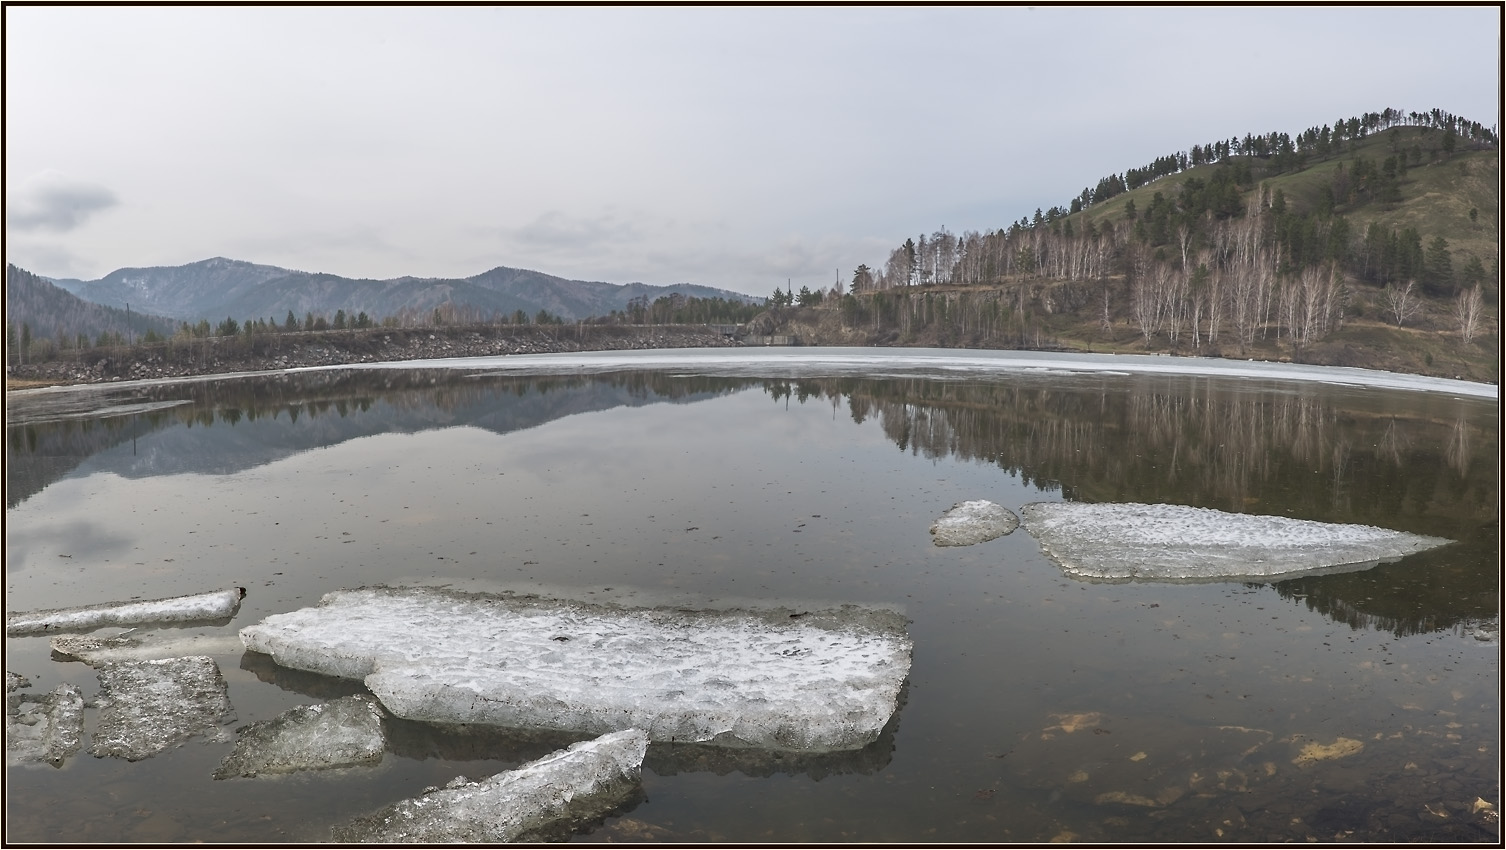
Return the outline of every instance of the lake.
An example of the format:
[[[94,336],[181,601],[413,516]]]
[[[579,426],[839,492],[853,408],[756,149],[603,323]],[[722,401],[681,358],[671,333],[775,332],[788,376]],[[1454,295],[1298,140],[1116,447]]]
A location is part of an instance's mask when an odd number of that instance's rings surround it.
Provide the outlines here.
[[[1359,372],[1159,358],[1070,358],[979,352],[797,349],[492,358],[10,393],[7,419],[6,610],[19,611],[247,587],[233,623],[181,631],[225,635],[347,587],[412,583],[642,605],[833,607],[848,603],[899,609],[910,621],[914,658],[900,707],[878,741],[859,751],[801,756],[652,744],[644,766],[642,797],[576,841],[876,842],[1497,841],[1500,776],[1498,409],[1493,391],[1399,376],[1391,387]],[[376,767],[247,779],[211,780],[231,744],[197,740],[136,763],[78,753],[61,766],[7,765],[8,842],[275,842],[328,840],[332,827],[458,776],[484,778],[576,740],[568,735],[443,727],[390,719],[388,751]],[[1395,529],[1457,542],[1364,570],[1264,582],[1098,583],[1068,578],[1024,529],[972,547],[934,547],[927,529],[950,506],[984,498],[1016,511],[1029,502],[1161,503]],[[253,652],[216,654],[240,726],[304,705],[364,691],[361,683],[288,670]],[[91,697],[100,687],[90,667],[52,658],[46,637],[6,638],[6,665],[42,692],[71,681]]]

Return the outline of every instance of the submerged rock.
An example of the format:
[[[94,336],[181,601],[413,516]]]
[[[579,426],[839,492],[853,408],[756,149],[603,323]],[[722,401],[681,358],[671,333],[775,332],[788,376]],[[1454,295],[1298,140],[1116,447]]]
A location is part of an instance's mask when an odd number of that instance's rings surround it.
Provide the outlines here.
[[[159,622],[190,622],[228,620],[237,612],[245,592],[243,588],[231,588],[226,590],[194,595],[151,600],[142,600],[27,612],[6,613],[6,636],[21,636],[65,632],[84,632],[107,626],[125,626]]]
[[[207,656],[191,656],[173,659],[111,663],[100,666],[97,675],[101,685],[98,726],[88,752],[98,757],[112,756],[134,761],[146,758],[200,734],[219,739],[228,738],[221,726],[235,719],[226,684],[215,661]]]
[[[1021,510],[1025,527],[1067,574],[1078,578],[1112,580],[1199,581],[1284,577],[1359,568],[1447,544],[1450,540],[1351,524],[1337,524],[1270,516],[1234,514],[1211,509],[1161,504],[1093,504],[1057,502],[1028,504]]]
[[[1188,723],[1163,716],[1117,716],[1106,712],[1056,713],[1036,732],[1024,733],[1011,747],[1002,767],[1020,786],[1049,792],[1067,804],[1161,809],[1191,795],[1206,799],[1238,797],[1256,791],[1269,782],[1278,781],[1272,731],[1256,728]]]
[[[237,730],[239,737],[234,748],[213,776],[217,779],[286,773],[373,764],[381,761],[385,747],[381,710],[372,698],[357,695],[321,704],[295,707],[271,720],[254,723]]]
[[[638,726],[655,741],[698,741],[781,750],[819,751],[858,749],[875,740],[893,713],[909,668],[912,646],[903,617],[893,612],[847,607],[828,611],[707,611],[618,607],[538,598],[472,594],[432,588],[368,588],[327,594],[318,607],[281,614],[240,631],[248,649],[271,655],[281,665],[359,680],[396,716],[415,720],[563,730],[592,735]]]
[[[333,840],[344,843],[487,843],[542,840],[567,836],[579,826],[604,816],[630,799],[638,788],[648,737],[642,730],[629,729],[575,744],[517,768],[476,783],[461,776],[442,789],[399,802],[333,830]]]
[[[1009,534],[1018,527],[1019,521],[1013,512],[997,504],[984,500],[958,502],[929,528],[936,546],[966,546],[990,540]]]
[[[50,693],[38,696],[8,693],[6,716],[6,760],[8,765],[32,762],[40,762],[58,766],[81,748],[84,702],[80,690],[72,684],[63,684]],[[7,675],[7,690],[11,691],[11,674]]]

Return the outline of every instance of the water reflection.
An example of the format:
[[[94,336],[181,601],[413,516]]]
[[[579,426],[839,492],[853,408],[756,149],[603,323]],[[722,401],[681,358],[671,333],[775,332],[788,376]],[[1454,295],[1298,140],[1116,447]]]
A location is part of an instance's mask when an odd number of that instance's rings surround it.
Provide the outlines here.
[[[1044,490],[1060,489],[1065,498],[1082,501],[1165,503],[1338,522],[1353,522],[1454,538],[1495,522],[1496,502],[1493,458],[1474,458],[1469,446],[1493,447],[1497,423],[1494,409],[1481,403],[1435,398],[1396,398],[1324,387],[1273,390],[1196,378],[1081,379],[1062,385],[951,383],[926,380],[768,382],[767,390],[775,399],[845,397],[854,422],[877,417],[885,434],[901,449],[930,458],[956,457],[993,463]]]
[[[406,433],[468,425],[503,434],[537,426],[569,415],[665,401],[688,402],[714,397],[747,384],[746,380],[715,378],[672,379],[655,373],[618,375],[607,381],[571,377],[486,379],[468,377],[451,370],[419,370],[389,373],[364,371],[261,375],[222,380],[157,384],[86,391],[92,398],[86,405],[55,394],[22,395],[7,406],[7,507],[15,507],[59,479],[77,473],[109,472],[129,478],[187,473],[228,475],[315,449],[382,433]],[[134,415],[79,417],[77,409],[105,411],[173,401],[183,403]],[[171,439],[152,439],[172,431]]]
[[[555,586],[644,605],[687,597],[897,604],[910,619],[916,649],[903,725],[849,763],[776,763],[694,748],[650,749],[647,803],[593,839],[821,841],[1212,841],[1325,840],[1352,829],[1354,840],[1469,838],[1473,801],[1500,785],[1495,405],[1421,394],[1198,378],[1050,376],[806,379],[678,376],[663,372],[537,377],[394,371],[317,373],[91,391],[70,410],[27,395],[8,419],[7,597],[14,608],[42,608],[244,584],[251,590],[240,618],[222,631],[311,604],[337,587],[409,582],[529,592]],[[208,782],[229,745],[192,745],[137,764],[75,758],[60,771],[11,771],[7,791],[7,839],[111,842],[323,840],[331,826],[455,778],[495,772],[554,746],[492,731],[394,723],[392,753],[377,770],[266,781]],[[925,527],[961,498],[1161,502],[1397,528],[1460,542],[1359,572],[1248,585],[1087,584],[1062,577],[1027,534],[951,550],[932,546]],[[295,705],[364,691],[362,684],[284,670],[240,651],[217,656],[243,723],[274,717]],[[38,693],[65,682],[95,689],[92,670],[50,660],[44,639],[7,639],[7,667],[32,677]],[[1304,746],[1362,740],[1364,751],[1324,763],[1298,763]]]
[[[872,420],[900,450],[935,460],[951,458],[994,464],[1038,489],[1081,501],[1167,503],[1376,526],[1459,540],[1462,546],[1488,553],[1496,541],[1496,410],[1490,405],[1427,394],[1383,394],[1321,386],[1265,386],[1195,377],[1058,376],[997,381],[900,378],[759,379],[628,372],[594,376],[469,376],[450,370],[338,371],[90,390],[91,400],[61,403],[41,395],[10,406],[6,463],[8,505],[13,507],[65,476],[108,472],[129,478],[185,473],[229,474],[365,436],[470,426],[505,435],[575,414],[665,402],[694,403],[758,386],[774,403],[827,405],[859,424]],[[1496,576],[1492,570],[1466,569],[1440,576],[1457,557],[1417,555],[1403,567],[1278,582],[1277,591],[1344,623],[1406,634],[1450,628],[1495,613]],[[104,418],[79,418],[77,410],[173,403],[183,404]],[[81,528],[74,536],[86,552],[91,533]]]

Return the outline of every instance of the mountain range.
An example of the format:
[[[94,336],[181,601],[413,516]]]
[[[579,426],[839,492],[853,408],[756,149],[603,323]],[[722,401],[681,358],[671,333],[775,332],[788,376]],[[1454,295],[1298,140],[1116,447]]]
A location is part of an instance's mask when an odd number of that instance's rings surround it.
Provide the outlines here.
[[[670,294],[744,302],[756,300],[741,293],[685,283],[666,286],[570,280],[530,270],[500,267],[466,278],[422,278],[408,276],[384,280],[354,279],[217,257],[180,266],[119,269],[97,280],[47,279],[58,287],[92,303],[158,315],[181,321],[270,318],[280,322],[289,311],[301,320],[307,313],[329,316],[342,309],[351,317],[363,311],[375,319],[407,313],[426,314],[448,303],[458,313],[480,319],[523,312],[531,317],[541,310],[568,321],[603,315],[626,308],[632,299],[644,297],[651,301]]]

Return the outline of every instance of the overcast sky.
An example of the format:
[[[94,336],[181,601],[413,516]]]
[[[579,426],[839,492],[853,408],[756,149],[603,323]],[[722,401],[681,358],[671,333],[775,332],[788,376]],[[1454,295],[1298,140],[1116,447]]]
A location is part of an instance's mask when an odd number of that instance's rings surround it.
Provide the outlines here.
[[[579,279],[662,284],[693,282],[765,296],[784,281],[824,287],[862,262],[878,266],[904,238],[938,229],[987,231],[1069,199],[1100,178],[1202,142],[1254,133],[1299,131],[1384,107],[1423,111],[1436,107],[1493,126],[1499,122],[1501,11],[1498,7],[1263,7],[1259,8],[610,8],[6,7],[5,154],[7,261],[45,276],[96,278],[123,266],[175,265],[218,256],[354,277],[469,276],[503,264]]]

